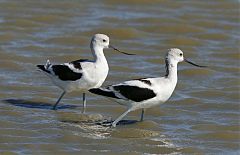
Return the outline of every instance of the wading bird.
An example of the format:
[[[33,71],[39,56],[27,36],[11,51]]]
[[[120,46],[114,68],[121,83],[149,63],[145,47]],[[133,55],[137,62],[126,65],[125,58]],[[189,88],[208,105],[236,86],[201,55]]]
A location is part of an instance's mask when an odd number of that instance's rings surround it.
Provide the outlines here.
[[[166,73],[164,77],[148,78],[136,79],[113,85],[109,86],[105,88],[100,88],[90,89],[89,91],[94,94],[101,95],[107,97],[112,100],[116,101],[118,103],[127,107],[127,110],[115,120],[112,124],[114,128],[120,120],[130,112],[135,110],[142,109],[141,118],[142,122],[144,114],[144,109],[149,108],[161,104],[165,102],[169,99],[173,92],[176,86],[178,77],[177,76],[177,67],[178,63],[184,61],[198,67],[207,67],[205,66],[201,66],[194,63],[184,58],[183,53],[180,49],[172,48],[167,52],[165,60],[166,66]]]
[[[109,44],[109,36],[102,34],[95,34],[92,38],[90,45],[91,51],[93,56],[93,60],[89,60],[83,59],[72,61],[72,62],[55,65],[51,64],[49,59],[45,65],[37,65],[37,67],[47,75],[52,81],[58,87],[64,91],[62,93],[53,107],[54,110],[56,110],[58,104],[62,98],[66,94],[64,93],[75,91],[79,91],[83,92],[83,112],[85,111],[86,103],[85,92],[92,88],[96,88],[100,87],[105,80],[108,74],[109,69],[107,61],[104,55],[103,50],[107,48],[111,48],[121,53],[129,55],[134,55],[120,51]]]

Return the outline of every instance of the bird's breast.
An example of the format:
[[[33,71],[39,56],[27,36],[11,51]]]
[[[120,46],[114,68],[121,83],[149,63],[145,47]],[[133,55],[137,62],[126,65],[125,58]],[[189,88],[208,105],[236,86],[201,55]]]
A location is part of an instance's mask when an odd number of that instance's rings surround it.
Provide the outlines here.
[[[176,84],[170,83],[172,84],[168,83],[170,84],[165,83],[165,85],[158,88],[157,91],[157,99],[158,97],[159,101],[164,102],[166,102],[171,96],[175,88]]]
[[[109,68],[107,64],[100,64],[102,65],[97,65],[94,67],[86,71],[83,76],[84,80],[88,83],[90,88],[97,88],[101,86],[105,80],[108,74]]]

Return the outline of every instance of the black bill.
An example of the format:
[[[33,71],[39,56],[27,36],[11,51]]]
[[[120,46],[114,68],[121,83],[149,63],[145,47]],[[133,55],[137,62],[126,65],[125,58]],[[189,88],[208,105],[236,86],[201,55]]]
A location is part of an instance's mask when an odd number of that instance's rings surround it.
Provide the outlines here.
[[[119,52],[123,54],[130,55],[135,55],[137,54],[132,54],[124,52],[121,51],[111,45],[109,45],[109,48],[115,49],[114,50]]]
[[[206,66],[198,65],[184,58],[184,61],[195,66],[200,67],[208,67]]]

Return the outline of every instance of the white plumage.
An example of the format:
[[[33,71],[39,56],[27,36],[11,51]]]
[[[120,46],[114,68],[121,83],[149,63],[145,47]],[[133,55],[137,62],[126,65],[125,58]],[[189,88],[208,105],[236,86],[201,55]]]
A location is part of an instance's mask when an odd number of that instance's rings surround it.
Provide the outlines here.
[[[103,34],[95,34],[92,38],[90,46],[94,60],[88,60],[82,59],[70,62],[57,65],[52,65],[48,59],[47,63],[44,65],[37,65],[37,67],[43,71],[50,78],[54,84],[63,90],[63,92],[52,109],[56,109],[57,104],[58,104],[65,93],[75,91],[79,91],[83,92],[83,111],[85,110],[86,102],[85,93],[88,89],[100,87],[105,80],[108,74],[109,69],[107,61],[104,55],[103,50],[107,48],[111,48],[117,51],[122,53],[127,54],[118,50],[109,44],[109,37]]]
[[[135,110],[142,109],[141,120],[142,122],[144,113],[144,109],[152,107],[161,104],[165,102],[169,99],[173,92],[176,86],[177,82],[177,68],[178,62],[184,61],[196,66],[201,67],[206,67],[204,66],[200,66],[193,63],[189,61],[183,57],[183,52],[179,49],[173,48],[168,51],[165,59],[166,65],[166,74],[164,77],[148,78],[137,79],[129,81],[124,82],[119,84],[109,86],[105,88],[90,89],[89,91],[92,93],[104,96],[116,101],[116,102],[127,107],[127,111],[117,118],[112,124],[114,128],[120,120],[126,115],[130,112]]]

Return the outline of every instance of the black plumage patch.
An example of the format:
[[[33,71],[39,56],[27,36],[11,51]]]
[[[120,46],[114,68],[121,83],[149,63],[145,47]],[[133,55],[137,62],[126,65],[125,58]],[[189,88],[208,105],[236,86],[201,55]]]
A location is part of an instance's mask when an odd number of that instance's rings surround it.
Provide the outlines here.
[[[72,63],[74,67],[78,69],[82,69],[81,64],[80,63],[88,60],[86,59],[79,59],[81,60],[77,60],[70,62],[71,65]]]
[[[53,65],[52,67],[54,73],[56,73],[54,74],[60,78],[58,79],[60,79],[64,81],[75,81],[81,78],[82,77],[82,73],[77,73],[72,71],[68,66],[62,65]]]
[[[114,86],[114,89],[120,93],[121,95],[130,100],[137,102],[139,102],[150,99],[155,97],[156,95],[153,90],[147,88],[143,88],[135,86],[123,85],[117,85],[119,86]]]
[[[50,71],[45,69],[44,65],[37,65],[37,67],[43,71],[48,72],[46,73],[50,73]]]
[[[137,79],[140,81],[150,86],[152,85],[152,84],[150,80],[142,79]]]
[[[78,62],[74,62],[72,63],[74,67],[78,69],[82,69],[81,64]]]
[[[106,96],[104,97],[109,97],[119,99],[112,91],[105,90],[101,88],[92,88],[94,89],[90,89],[89,92],[99,95]]]
[[[167,57],[165,58],[165,62],[166,66],[165,64],[166,72],[165,76],[166,78],[169,74],[169,62]]]

